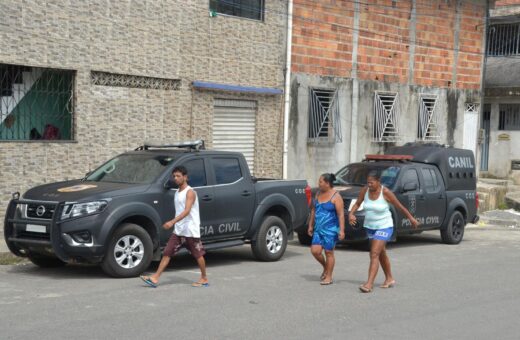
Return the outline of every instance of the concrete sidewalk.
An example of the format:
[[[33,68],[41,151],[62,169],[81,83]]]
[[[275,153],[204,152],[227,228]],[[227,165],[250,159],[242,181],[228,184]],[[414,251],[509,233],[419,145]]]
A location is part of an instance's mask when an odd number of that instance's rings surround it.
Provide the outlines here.
[[[3,253],[8,253],[9,251],[8,247],[7,246],[3,237],[0,237],[0,254]]]

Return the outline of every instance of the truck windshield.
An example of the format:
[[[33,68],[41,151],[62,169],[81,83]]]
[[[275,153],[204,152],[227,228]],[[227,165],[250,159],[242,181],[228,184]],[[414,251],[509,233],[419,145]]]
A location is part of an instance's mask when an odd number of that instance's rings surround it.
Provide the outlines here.
[[[110,182],[136,184],[151,184],[174,160],[173,156],[145,155],[131,155],[129,154],[116,157],[107,162],[90,174],[85,180],[89,181],[104,182]]]
[[[367,176],[370,171],[375,170],[381,174],[381,183],[385,186],[390,188],[393,187],[397,179],[400,169],[399,167],[395,166],[383,165],[370,163],[368,164],[354,164],[348,165],[340,170],[336,174],[337,184],[342,185],[355,185],[364,186],[367,182]]]

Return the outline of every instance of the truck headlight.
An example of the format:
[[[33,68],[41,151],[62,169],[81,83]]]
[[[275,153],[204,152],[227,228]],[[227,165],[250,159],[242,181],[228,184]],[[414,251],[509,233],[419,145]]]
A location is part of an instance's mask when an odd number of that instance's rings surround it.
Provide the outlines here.
[[[103,211],[109,203],[106,201],[94,201],[92,202],[80,203],[76,203],[66,204],[63,210],[62,216],[62,220],[64,219],[80,217],[86,216],[99,213]]]

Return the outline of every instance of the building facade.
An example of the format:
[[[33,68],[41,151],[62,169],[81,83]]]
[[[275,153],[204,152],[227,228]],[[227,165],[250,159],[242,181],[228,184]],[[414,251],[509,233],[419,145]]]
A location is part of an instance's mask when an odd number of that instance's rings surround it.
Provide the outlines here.
[[[513,178],[520,184],[520,121],[520,0],[510,0],[508,1],[497,1],[494,8],[490,12],[488,32],[484,87],[485,94],[484,101],[484,108],[481,123],[481,173],[486,176],[502,178]]]
[[[402,0],[354,1],[321,1],[295,0],[292,36],[292,55],[288,155],[288,164],[299,164],[289,168],[289,178],[305,178],[314,183],[322,172],[335,172],[348,163],[362,160],[367,153],[382,153],[387,147],[412,142],[435,142],[476,150],[480,107],[487,1]]]
[[[0,26],[0,172],[0,206],[5,208],[12,192],[22,192],[30,187],[48,182],[78,178],[119,153],[136,148],[146,140],[172,141],[203,138],[207,146],[244,152],[256,176],[281,176],[284,68],[286,63],[287,1],[243,1],[230,5],[229,1],[171,0],[100,0],[66,2],[46,1],[3,1],[0,7],[2,13],[6,13]]]

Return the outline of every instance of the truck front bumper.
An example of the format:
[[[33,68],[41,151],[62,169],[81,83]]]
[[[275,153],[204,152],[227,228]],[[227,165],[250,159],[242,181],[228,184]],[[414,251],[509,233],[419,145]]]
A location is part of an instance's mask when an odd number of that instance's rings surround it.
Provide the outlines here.
[[[4,222],[4,239],[10,251],[17,256],[26,256],[30,252],[42,254],[49,256],[54,256],[65,262],[98,262],[104,254],[104,247],[96,243],[96,237],[102,224],[97,221],[100,215],[96,215],[65,221],[60,220],[65,203],[59,202],[38,201],[18,199],[13,199],[9,203]],[[42,218],[28,217],[27,212],[22,210],[29,205],[34,206],[42,206],[53,211],[52,217]],[[84,233],[85,239],[78,239],[77,233]]]

